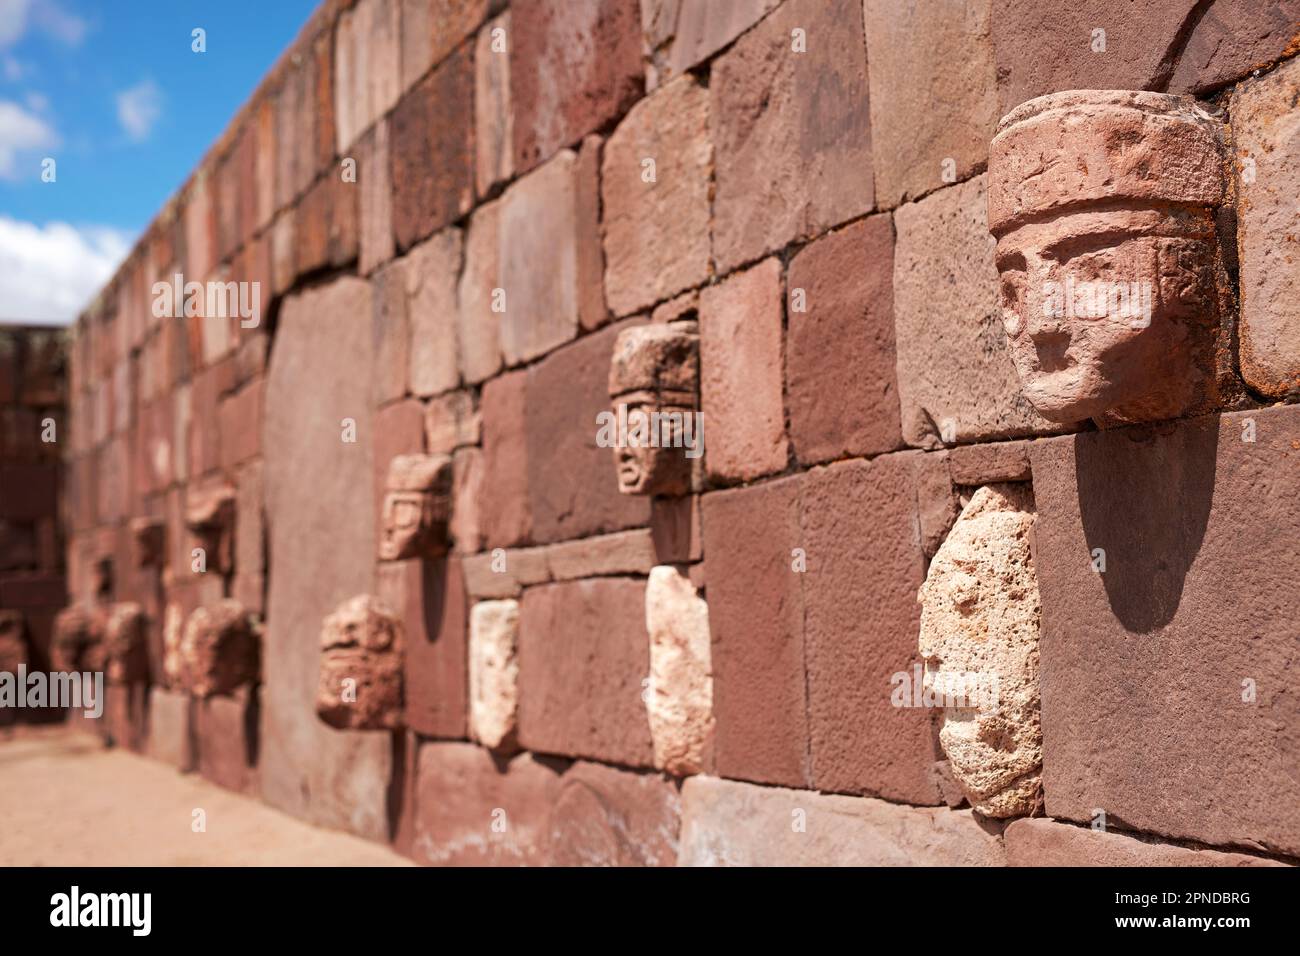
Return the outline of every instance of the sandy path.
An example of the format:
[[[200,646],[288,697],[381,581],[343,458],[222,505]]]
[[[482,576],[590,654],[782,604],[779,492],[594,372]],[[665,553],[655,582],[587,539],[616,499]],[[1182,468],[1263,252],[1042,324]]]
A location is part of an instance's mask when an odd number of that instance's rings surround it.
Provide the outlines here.
[[[354,866],[411,865],[409,861],[383,846],[347,834],[315,828],[252,799],[223,790],[192,774],[181,774],[167,765],[121,750],[106,750],[96,739],[59,730],[23,730],[10,737],[0,731],[0,865],[135,866],[349,865]],[[195,807],[206,812],[206,832],[193,832],[191,822]]]

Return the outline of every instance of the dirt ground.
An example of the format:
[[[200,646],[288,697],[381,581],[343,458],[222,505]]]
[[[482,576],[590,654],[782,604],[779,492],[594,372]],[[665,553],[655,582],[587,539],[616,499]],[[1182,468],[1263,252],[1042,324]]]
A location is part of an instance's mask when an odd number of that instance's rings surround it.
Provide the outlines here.
[[[187,866],[334,865],[361,866],[412,865],[388,848],[344,833],[315,828],[250,798],[231,793],[199,778],[121,749],[105,749],[97,739],[57,729],[26,729],[13,733],[0,730],[0,866]],[[193,811],[198,807],[206,813],[206,832],[193,832]]]

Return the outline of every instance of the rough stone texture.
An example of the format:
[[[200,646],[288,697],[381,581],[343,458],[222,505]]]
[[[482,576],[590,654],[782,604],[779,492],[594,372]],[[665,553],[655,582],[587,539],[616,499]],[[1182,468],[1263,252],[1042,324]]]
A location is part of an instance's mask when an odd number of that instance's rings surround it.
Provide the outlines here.
[[[453,54],[401,98],[390,118],[390,147],[393,217],[393,226],[398,249],[407,248],[471,210],[474,192],[473,107],[473,70],[470,51],[460,50]]]
[[[654,749],[654,766],[680,777],[708,769],[713,744],[714,720],[712,709],[713,687],[708,607],[686,575],[672,566],[657,566],[650,571],[646,592],[646,627],[650,640],[650,683],[646,690],[646,707]]]
[[[499,342],[507,366],[538,357],[575,337],[579,328],[580,282],[578,244],[596,242],[595,235],[583,235],[578,228],[578,191],[596,189],[595,183],[579,175],[578,155],[571,150],[564,150],[548,163],[514,183],[501,199],[498,226],[499,281],[505,297],[504,311],[500,312]]]
[[[197,698],[232,694],[237,688],[258,682],[261,670],[261,636],[246,608],[234,599],[223,599],[212,605],[195,608],[186,621],[179,648],[180,673],[183,686]]]
[[[548,866],[671,866],[676,863],[681,801],[675,786],[661,775],[626,771],[595,763],[577,762],[564,773],[550,816]]]
[[[345,181],[335,172],[317,181],[306,193],[297,208],[295,266],[298,277],[329,268],[336,269],[356,260],[359,254],[360,238],[359,206],[361,193],[357,183]],[[204,324],[205,332],[213,327],[213,321],[209,318]]]
[[[713,251],[720,272],[725,272],[796,239],[811,236],[869,211],[873,206],[872,152],[861,0],[788,0],[714,62],[710,82],[716,163]],[[792,30],[805,30],[806,52],[794,52]]]
[[[788,328],[786,370],[791,436],[798,461],[808,464],[851,456],[873,455],[902,446],[895,353],[893,304],[894,236],[890,217],[875,215],[815,241],[799,253],[790,264],[787,285]]]
[[[195,758],[192,725],[191,697],[187,692],[171,690],[156,686],[149,690],[149,739],[147,752],[152,758],[170,764],[185,773],[195,768]]]
[[[272,804],[311,821],[382,840],[387,832],[387,789],[392,757],[387,735],[336,732],[319,721],[313,710],[318,677],[320,621],[344,600],[366,589],[370,575],[370,560],[358,564],[357,555],[373,555],[376,541],[373,450],[369,439],[372,348],[370,325],[356,317],[371,314],[371,292],[361,280],[345,278],[289,297],[282,308],[269,368],[263,441],[267,512],[271,515],[268,559],[272,570],[268,594],[260,770],[263,797]],[[358,442],[341,442],[341,419],[355,419]],[[311,475],[310,493],[304,494],[302,480]]]
[[[691,777],[682,786],[681,866],[1001,866],[1005,856],[995,828],[982,822],[970,812],[901,806],[876,800],[770,787],[708,777]]]
[[[528,434],[526,427],[526,386],[530,372],[522,370],[493,378],[483,388],[481,405],[483,425],[483,471],[492,478],[483,482],[479,497],[481,529],[486,545],[492,548],[509,546],[527,541],[531,535],[533,521],[529,497]]]
[[[1241,85],[1232,97],[1232,124],[1238,168],[1237,182],[1239,219],[1241,370],[1248,384],[1273,399],[1300,393],[1300,266],[1300,207],[1295,200],[1300,187],[1300,118],[1295,105],[1300,95],[1300,60],[1292,60],[1265,77]],[[1241,167],[1248,162],[1249,176]]]
[[[144,610],[139,604],[132,602],[118,602],[108,609],[105,627],[104,647],[106,660],[106,681],[117,684],[135,684],[147,681],[149,672],[149,661],[146,634],[147,621]]]
[[[455,391],[435,398],[426,406],[424,420],[425,446],[431,454],[450,454],[460,447],[479,445],[481,434],[481,418],[472,391]]]
[[[705,421],[705,460],[709,476],[717,480],[749,480],[786,468],[789,449],[784,430],[783,387],[782,275],[780,262],[773,258],[703,290],[700,307],[701,363],[701,407]]]
[[[952,449],[948,456],[951,480],[956,485],[974,485],[1004,481],[1028,481],[1031,476],[1030,457],[1029,453],[1030,443],[1026,441],[1011,441],[964,446]]]
[[[372,289],[372,342],[373,346],[372,399],[375,406],[402,398],[407,394],[410,357],[410,328],[408,319],[406,261],[402,259],[389,264],[372,275],[370,281]]]
[[[415,816],[412,855],[419,862],[441,866],[543,865],[546,859],[550,810],[559,789],[560,769],[551,761],[523,753],[507,763],[496,761],[489,750],[464,743],[425,743],[419,746],[414,794]]]
[[[793,548],[808,549],[799,528],[799,496],[803,478],[792,477],[743,489],[705,494],[703,501],[704,552],[707,556],[709,623],[712,638],[713,696],[716,771],[728,777],[805,787],[808,782],[808,734],[804,655],[802,575],[793,569]]]
[[[638,0],[591,0],[577,5],[565,0],[524,0],[511,6],[510,63],[510,94],[514,110],[513,139],[516,171],[526,171],[621,114],[643,92]]]
[[[480,551],[483,545],[483,518],[480,508],[485,477],[483,452],[477,447],[458,449],[453,457],[453,505],[451,531],[455,551],[462,554],[471,554]]]
[[[1170,92],[1206,91],[1244,77],[1253,70],[1264,67],[1286,55],[1296,53],[1300,35],[1300,3],[1295,0],[1215,0],[1193,24],[1169,83]]]
[[[473,738],[491,749],[508,751],[514,748],[518,708],[518,651],[519,605],[515,599],[477,602],[470,612],[469,678],[470,686],[470,727]]]
[[[1055,428],[1034,412],[1020,392],[1020,383],[1009,355],[1000,313],[997,270],[994,263],[994,242],[988,234],[985,193],[986,176],[980,176],[899,208],[895,214],[894,302],[898,382],[904,440],[915,447],[938,447],[945,433],[957,444],[1041,432]]]
[[[708,92],[694,77],[681,77],[635,105],[606,144],[602,167],[607,297],[613,314],[623,316],[668,298],[683,289],[701,284],[710,275],[709,233],[712,156]]]
[[[356,170],[359,190],[359,258],[358,267],[362,274],[369,275],[380,265],[392,258],[395,251],[392,221],[393,213],[390,174],[390,137],[388,119],[382,119],[359,142],[355,151],[357,163]]]
[[[627,325],[618,323],[560,349],[528,370],[524,427],[527,438],[527,469],[533,540],[540,544],[648,524],[649,504],[644,498],[621,495],[609,448],[597,446],[597,414],[610,409],[607,388],[610,358],[618,335]]]
[[[990,0],[864,0],[864,14],[869,62],[871,128],[876,205],[889,208],[969,176],[986,166],[989,143],[999,115],[990,29]]]
[[[1266,858],[1161,843],[1145,837],[1066,824],[1043,818],[1013,820],[1003,833],[1007,865],[1068,867],[1091,866],[1118,867],[1245,867],[1286,865]]]
[[[256,689],[244,688],[231,697],[215,697],[195,702],[193,714],[195,738],[197,742],[197,770],[205,778],[227,789],[244,793],[257,793],[257,731],[258,705]]]
[[[457,337],[459,345],[461,376],[467,384],[477,384],[496,374],[502,363],[499,339],[500,314],[493,310],[494,290],[501,288],[499,219],[501,203],[493,202],[478,206],[471,219],[464,245],[465,260],[458,287]]]
[[[812,470],[803,478],[800,510],[802,529],[796,543],[807,552],[807,572],[796,576],[802,583],[802,608],[798,623],[803,627],[807,671],[810,768],[807,783],[822,790],[869,794],[911,803],[934,804],[941,802],[930,772],[932,762],[942,757],[933,741],[932,712],[922,708],[893,706],[893,675],[910,672],[918,659],[916,641],[919,613],[915,598],[924,576],[924,558],[918,538],[917,492],[922,455],[890,455],[870,462],[852,461]],[[710,604],[714,604],[713,565],[706,497],[706,552],[710,575]]]
[[[984,485],[973,495],[934,558],[917,599],[922,604],[919,649],[925,663],[924,686],[944,712],[939,738],[955,777],[976,811],[997,818],[1032,814],[1041,800],[1042,742],[1039,687],[1039,638],[1041,605],[1031,551],[1034,515],[1032,492],[1027,485]]]
[[[513,110],[510,93],[510,57],[509,53],[510,17],[509,11],[483,25],[478,35],[475,47],[475,108],[476,186],[479,197],[488,195],[497,183],[508,180],[514,172]]]
[[[649,666],[644,618],[636,611],[644,605],[644,582],[625,578],[605,578],[545,585],[528,589],[521,602],[519,648],[519,741],[527,750],[594,759],[630,766],[651,766],[653,758],[652,742],[640,691]]]
[[[405,259],[407,303],[410,338],[408,380],[413,394],[423,397],[453,389],[459,384],[457,336],[458,314],[457,282],[462,258],[462,240],[460,230],[448,228],[412,249]]]
[[[647,528],[627,531],[558,543],[544,548],[544,555],[550,580],[559,581],[604,575],[647,574],[655,563],[655,553],[651,533]]]
[[[403,691],[405,629],[402,620],[391,606],[368,593],[346,600],[322,622],[320,640],[322,652],[315,712],[326,724],[339,729],[394,729],[403,726],[405,709]]]
[[[1280,805],[1275,796],[1295,789],[1300,761],[1294,631],[1296,592],[1277,585],[1278,570],[1292,566],[1295,533],[1300,409],[1285,407],[1033,442],[1031,449],[1038,516],[1034,554],[1043,606],[1041,662],[1045,808],[1051,817],[1087,822],[1102,808],[1110,825],[1218,845],[1246,846],[1291,855],[1300,853],[1300,815]],[[1093,550],[1105,549],[1105,573],[1090,574]],[[1246,419],[1254,421],[1254,442],[1247,441]]]
[[[778,4],[780,0],[730,0],[720,4],[713,0],[642,0],[641,12],[647,58],[646,73],[647,88],[652,89],[704,61],[752,26]]]
[[[401,0],[402,33],[401,48],[402,89],[410,88],[432,65],[441,61],[482,22],[494,0],[437,0],[431,3],[427,0]]]

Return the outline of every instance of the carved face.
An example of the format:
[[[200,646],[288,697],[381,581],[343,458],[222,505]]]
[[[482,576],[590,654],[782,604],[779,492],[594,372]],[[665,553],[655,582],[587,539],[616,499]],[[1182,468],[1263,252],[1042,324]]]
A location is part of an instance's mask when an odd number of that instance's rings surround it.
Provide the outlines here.
[[[403,666],[403,630],[400,620],[380,602],[369,595],[361,595],[346,602],[324,620],[321,635],[322,654],[316,703],[317,713],[325,723],[340,729],[395,729],[404,725]]]
[[[615,404],[613,411],[618,416],[620,405],[625,406],[629,432],[626,444],[616,442],[614,448],[619,490],[622,494],[675,496],[688,493],[690,484],[691,459],[686,456],[684,418],[695,413],[692,409],[634,400]]]
[[[102,616],[93,610],[83,606],[74,605],[59,612],[55,619],[51,648],[51,665],[56,672],[101,671],[104,665],[103,623]]]
[[[1029,222],[999,239],[997,250],[1003,318],[1011,354],[1027,400],[1048,420],[1065,423],[1110,416],[1123,422],[1176,416],[1194,401],[1206,376],[1199,365],[1217,323],[1214,278],[1215,245],[1210,214],[1177,214],[1132,209],[1075,213],[1045,222]]]
[[[105,635],[105,649],[107,668],[106,676],[111,683],[120,684],[142,683],[148,678],[148,652],[146,642],[146,621],[142,608],[137,604],[130,602],[114,604],[109,612]]]
[[[971,500],[936,555],[918,597],[922,605],[919,651],[925,661],[924,682],[928,700],[945,707],[940,739],[954,775],[976,810],[999,818],[1029,812],[1038,793],[1041,758],[1038,676],[1039,598],[1028,538],[1034,516],[1028,493],[1008,485],[982,487]]]
[[[387,490],[382,508],[382,531],[379,547],[379,557],[383,560],[397,560],[421,556],[435,556],[448,550],[447,529],[450,516],[452,472],[451,459],[447,456],[406,455],[396,457],[390,465]]]
[[[240,602],[227,598],[210,607],[200,607],[193,612],[186,623],[180,646],[180,659],[183,682],[193,695],[203,698],[231,694],[242,685],[256,683],[260,674],[260,637],[248,612]]]

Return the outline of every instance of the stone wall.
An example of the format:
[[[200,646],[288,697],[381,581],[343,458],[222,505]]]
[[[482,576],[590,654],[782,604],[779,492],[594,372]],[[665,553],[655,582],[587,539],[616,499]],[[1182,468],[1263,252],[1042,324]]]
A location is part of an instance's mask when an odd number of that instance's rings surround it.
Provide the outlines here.
[[[134,601],[146,608],[152,658],[148,709],[110,696],[118,738],[315,822],[364,834],[428,863],[1257,864],[1300,859],[1300,725],[1295,542],[1300,531],[1300,265],[1299,5],[1293,0],[1100,0],[1085,7],[1003,0],[327,0],[74,328],[65,481],[71,601]],[[1048,423],[1023,397],[1007,351],[986,201],[990,139],[1002,114],[1039,94],[1092,87],[1188,93],[1229,123],[1235,160],[1220,225],[1228,241],[1232,397],[1202,416],[1108,430]],[[934,708],[894,706],[892,678],[919,665],[920,590],[931,560],[973,489],[993,481],[1032,485],[1041,623],[1042,801],[1032,819],[992,820],[969,810],[945,758]],[[620,495],[612,452],[596,442],[616,337],[639,324],[698,322],[704,462],[685,497]],[[322,620],[349,597],[380,597],[405,625],[405,701],[400,730],[333,730],[314,711]],[[693,594],[708,601],[712,737],[696,765],[666,772],[646,702],[652,660],[646,589],[659,565],[680,569],[683,621]],[[262,623],[262,678],[234,695],[199,698],[164,678],[165,630],[224,600],[237,600]],[[452,458],[450,552],[379,562],[388,462],[409,453]],[[257,282],[261,311],[252,318],[158,317],[154,282]],[[223,544],[196,570],[203,504],[224,493],[235,502]],[[162,528],[164,550],[152,563],[132,549],[147,527]],[[486,720],[473,669],[498,667]],[[97,569],[111,561],[111,594],[97,593]]]

